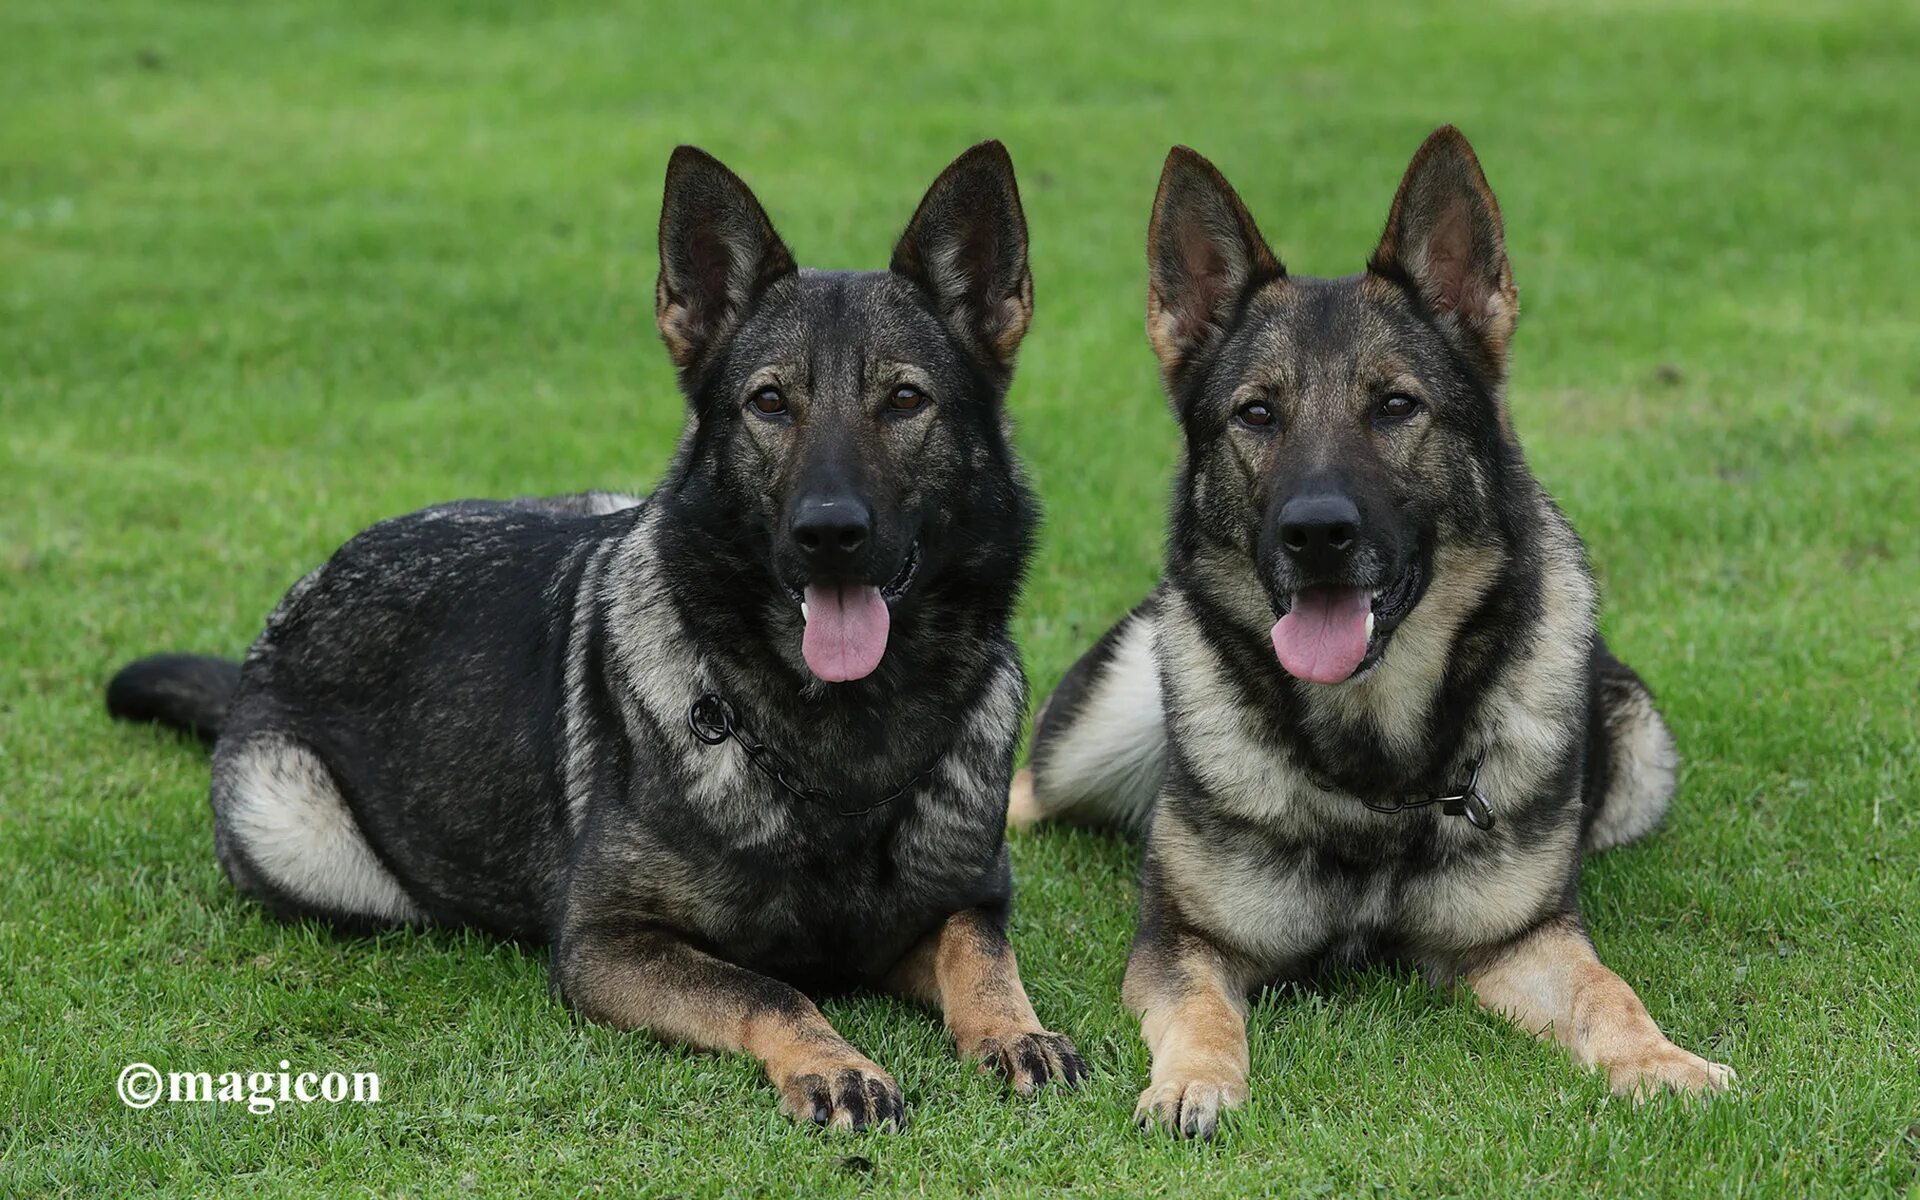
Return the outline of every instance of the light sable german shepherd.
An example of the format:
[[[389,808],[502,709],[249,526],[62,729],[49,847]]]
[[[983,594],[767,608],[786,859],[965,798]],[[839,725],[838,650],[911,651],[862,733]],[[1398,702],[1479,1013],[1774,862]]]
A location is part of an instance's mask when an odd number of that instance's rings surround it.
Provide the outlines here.
[[[1496,201],[1464,136],[1449,126],[1430,136],[1408,168],[1366,271],[1337,281],[1289,276],[1224,178],[1196,152],[1176,147],[1165,166],[1149,229],[1148,329],[1185,442],[1162,584],[1074,666],[1037,718],[1030,767],[1013,784],[1013,821],[1065,818],[1147,830],[1140,922],[1123,989],[1152,1052],[1151,1083],[1138,1099],[1140,1121],[1202,1137],[1248,1095],[1247,995],[1263,985],[1312,978],[1328,965],[1387,960],[1413,964],[1436,982],[1465,981],[1483,1005],[1605,1071],[1616,1093],[1723,1090],[1733,1074],[1667,1041],[1630,987],[1595,958],[1576,897],[1582,856],[1644,835],[1660,821],[1674,786],[1676,749],[1647,689],[1596,634],[1596,591],[1578,537],[1526,467],[1502,398],[1517,298]]]

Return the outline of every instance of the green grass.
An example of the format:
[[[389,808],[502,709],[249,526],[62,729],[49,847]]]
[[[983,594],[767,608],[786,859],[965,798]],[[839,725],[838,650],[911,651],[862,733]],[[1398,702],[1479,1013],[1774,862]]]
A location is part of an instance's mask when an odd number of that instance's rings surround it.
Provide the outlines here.
[[[1910,4],[1498,3],[1254,6],[973,3],[921,17],[885,3],[597,6],[16,2],[0,7],[0,1033],[0,1194],[452,1192],[1346,1194],[1920,1194],[1920,653],[1920,364],[1916,360],[1919,14]],[[1010,403],[1050,519],[1019,627],[1038,689],[1155,579],[1175,439],[1141,329],[1144,221],[1162,155],[1178,140],[1216,157],[1295,271],[1344,274],[1364,261],[1405,160],[1432,125],[1451,119],[1472,135],[1504,205],[1523,303],[1511,401],[1535,466],[1587,536],[1607,594],[1609,636],[1660,692],[1689,763],[1671,821],[1653,841],[1593,862],[1581,892],[1599,946],[1679,1042],[1737,1066],[1741,1093],[1708,1107],[1627,1104],[1463,1000],[1378,972],[1256,1009],[1252,1102],[1230,1137],[1202,1147],[1144,1137],[1127,1124],[1146,1058],[1117,990],[1132,921],[1134,850],[1083,832],[1018,836],[1016,942],[1042,1016],[1075,1035],[1099,1075],[1085,1094],[1021,1102],[956,1064],[935,1019],[885,998],[832,1003],[830,1017],[903,1082],[916,1116],[907,1136],[823,1137],[787,1125],[755,1066],[577,1024],[548,996],[544,955],[453,931],[350,940],[266,920],[228,887],[211,856],[204,756],[181,741],[105,721],[99,686],[121,660],[160,647],[239,651],[287,584],[363,525],[441,498],[649,484],[666,460],[681,411],[649,314],[658,183],[672,144],[697,141],[746,174],[805,263],[875,267],[936,170],[978,137],[1003,137],[1022,172],[1039,309]],[[380,1106],[123,1108],[112,1091],[120,1067],[271,1070],[278,1063],[383,1072]]]

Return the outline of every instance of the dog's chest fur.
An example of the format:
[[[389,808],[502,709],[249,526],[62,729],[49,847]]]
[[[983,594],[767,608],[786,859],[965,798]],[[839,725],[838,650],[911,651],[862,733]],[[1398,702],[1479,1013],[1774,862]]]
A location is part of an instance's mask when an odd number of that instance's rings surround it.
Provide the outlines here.
[[[598,904],[670,923],[737,961],[788,977],[854,981],[885,969],[942,917],[967,905],[1005,903],[1009,887],[1003,832],[1004,799],[1026,686],[1010,643],[982,646],[972,672],[936,729],[903,711],[900,729],[875,741],[869,728],[814,696],[783,694],[787,688],[699,645],[660,588],[648,513],[621,545],[603,551],[602,583],[579,603],[601,609],[612,638],[599,635],[593,621],[577,622],[569,651],[566,773],[569,820],[580,833],[576,869],[594,881]],[[754,764],[738,739],[707,746],[688,727],[689,708],[708,692],[728,699],[746,736],[765,744],[802,790],[813,785],[834,793],[828,801],[798,798]],[[633,760],[623,782],[606,769],[614,741],[625,741]],[[869,812],[843,816],[895,791],[924,768],[926,774],[908,790]],[[596,705],[595,694],[611,694],[611,705]]]
[[[1149,838],[1152,882],[1182,915],[1274,977],[1308,976],[1327,963],[1398,957],[1428,965],[1515,934],[1559,902],[1577,871],[1580,824],[1579,772],[1585,698],[1584,660],[1591,628],[1592,585],[1576,560],[1546,573],[1530,629],[1508,631],[1527,652],[1504,655],[1458,721],[1458,734],[1434,770],[1408,782],[1406,793],[1463,785],[1471,759],[1482,757],[1478,781],[1497,817],[1487,832],[1433,807],[1378,814],[1338,782],[1343,768],[1361,778],[1419,759],[1450,724],[1438,710],[1464,620],[1495,577],[1497,562],[1443,561],[1437,584],[1373,674],[1282,713],[1259,697],[1222,624],[1170,586],[1158,601],[1156,649],[1174,758]]]

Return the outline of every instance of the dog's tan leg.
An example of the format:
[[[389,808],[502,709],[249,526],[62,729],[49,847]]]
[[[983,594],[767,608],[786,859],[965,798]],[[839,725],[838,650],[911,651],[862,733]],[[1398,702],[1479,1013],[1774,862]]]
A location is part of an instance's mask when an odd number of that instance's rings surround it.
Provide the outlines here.
[[[1143,930],[1129,961],[1122,994],[1127,1006],[1138,1015],[1151,1058],[1151,1082],[1138,1098],[1135,1119],[1143,1125],[1155,1125],[1184,1137],[1212,1137],[1224,1112],[1243,1104],[1248,1095],[1249,1049],[1246,1027],[1247,997],[1226,959],[1210,943],[1190,933],[1150,933]]]
[[[947,919],[939,930],[921,941],[888,976],[889,989],[940,1007],[960,1055],[1000,1074],[1024,1095],[1054,1080],[1073,1088],[1089,1074],[1070,1038],[1046,1030],[1040,1023],[1020,981],[1015,957],[998,918],[979,910],[965,910]]]
[[[1547,924],[1497,952],[1464,975],[1482,1005],[1537,1036],[1556,1039],[1580,1066],[1604,1069],[1614,1093],[1642,1098],[1661,1089],[1710,1093],[1725,1090],[1735,1078],[1728,1066],[1708,1061],[1673,1044],[1660,1031],[1631,987],[1599,961],[1589,939],[1572,917]]]
[[[839,1035],[807,997],[793,987],[699,951],[668,931],[652,928],[598,926],[569,931],[556,952],[555,969],[565,1001],[587,1018],[624,1029],[644,1029],[658,1037],[709,1050],[744,1051],[758,1057],[781,1096],[781,1110],[798,1120],[842,1128],[905,1127],[905,1106],[896,1081]]]

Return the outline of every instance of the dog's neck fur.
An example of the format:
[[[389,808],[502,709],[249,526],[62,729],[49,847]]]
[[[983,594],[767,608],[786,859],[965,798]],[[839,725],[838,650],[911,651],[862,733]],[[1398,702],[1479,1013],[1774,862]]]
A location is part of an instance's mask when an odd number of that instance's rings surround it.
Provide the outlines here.
[[[804,774],[809,785],[885,792],[950,747],[961,700],[1004,661],[1018,661],[1008,631],[1014,591],[966,587],[961,598],[938,576],[922,579],[916,602],[924,612],[896,622],[883,663],[870,678],[854,684],[826,684],[810,676],[797,654],[803,618],[754,553],[750,531],[714,527],[677,493],[665,487],[655,495],[610,560],[601,586],[614,595],[609,637],[631,684],[657,722],[676,731],[684,727],[688,705],[703,692],[716,692],[733,704],[743,724]]]
[[[1358,794],[1388,796],[1448,786],[1448,772],[1485,749],[1480,699],[1502,673],[1531,680],[1530,692],[1543,708],[1557,710],[1584,698],[1580,663],[1535,661],[1565,645],[1585,646],[1595,630],[1594,586],[1569,529],[1570,556],[1542,542],[1529,521],[1470,537],[1443,537],[1434,552],[1428,589],[1394,635],[1380,663],[1359,679],[1333,686],[1300,683],[1276,667],[1268,636],[1274,613],[1256,568],[1244,550],[1196,540],[1173,548],[1168,579],[1213,634],[1228,668],[1245,695],[1269,714],[1271,731],[1281,749],[1320,781]],[[1560,529],[1567,524],[1513,450],[1494,487],[1515,490],[1524,508]],[[1377,752],[1338,760],[1331,749],[1369,743]],[[1547,622],[1557,628],[1552,643],[1536,635]]]

